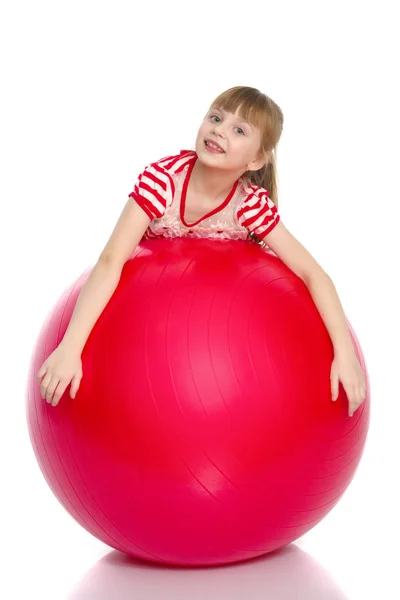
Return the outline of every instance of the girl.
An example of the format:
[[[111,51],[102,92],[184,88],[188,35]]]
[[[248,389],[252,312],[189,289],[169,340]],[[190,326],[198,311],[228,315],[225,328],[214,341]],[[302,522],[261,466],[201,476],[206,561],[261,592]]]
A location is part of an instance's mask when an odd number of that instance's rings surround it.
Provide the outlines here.
[[[238,86],[225,91],[214,100],[199,129],[194,150],[183,150],[178,154],[166,157],[148,165],[140,175],[108,241],[80,294],[68,327],[60,344],[43,364],[37,374],[42,397],[50,404],[57,405],[67,386],[71,383],[70,396],[75,398],[82,376],[81,353],[92,329],[118,284],[123,266],[141,240],[163,236],[173,237],[182,236],[245,239],[258,243],[278,257],[305,282],[326,326],[334,347],[334,358],[330,372],[332,400],[336,400],[340,380],[347,393],[350,417],[365,399],[366,381],[354,349],[341,304],[332,280],[311,255],[284,226],[279,216],[274,152],[283,130],[283,113],[275,102],[255,88]]]

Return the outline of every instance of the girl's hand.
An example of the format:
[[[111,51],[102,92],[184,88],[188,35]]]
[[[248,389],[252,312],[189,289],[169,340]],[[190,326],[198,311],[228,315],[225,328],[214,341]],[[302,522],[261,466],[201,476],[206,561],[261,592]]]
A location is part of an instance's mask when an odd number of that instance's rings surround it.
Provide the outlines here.
[[[43,399],[53,406],[56,406],[68,385],[72,381],[70,392],[71,398],[75,398],[83,374],[82,367],[81,357],[60,344],[47,359],[43,364],[38,372],[37,377],[40,384],[40,392]]]
[[[366,379],[356,355],[354,351],[340,355],[335,355],[331,368],[331,372],[330,376],[331,386],[332,400],[336,401],[338,396],[339,388],[339,381],[341,381],[346,393],[349,403],[349,416],[352,416],[357,409],[364,401],[366,396]]]

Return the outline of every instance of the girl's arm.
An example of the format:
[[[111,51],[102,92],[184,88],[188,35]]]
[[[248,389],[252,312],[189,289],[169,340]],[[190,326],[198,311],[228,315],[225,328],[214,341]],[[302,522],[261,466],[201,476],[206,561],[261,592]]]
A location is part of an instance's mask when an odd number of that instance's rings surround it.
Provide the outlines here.
[[[114,292],[119,282],[123,265],[138,245],[144,234],[151,220],[133,199],[129,198],[106,245],[101,253],[97,262],[80,293],[67,329],[60,345],[73,353],[81,354],[89,335],[95,324]]]
[[[330,277],[304,247],[284,226],[281,220],[264,239],[267,244],[282,261],[304,281],[327,329],[334,349],[334,359],[331,367],[330,376],[332,399],[337,400],[340,381],[343,385],[349,402],[349,415],[352,416],[365,399],[367,392],[367,378],[357,357],[356,352],[346,319],[344,311],[334,285]]]
[[[345,315],[334,285],[330,277],[303,245],[294,237],[280,221],[269,234],[262,239],[280,259],[298,276],[304,281],[324,322],[336,353],[345,354],[351,353],[354,349],[352,341],[347,325]]]

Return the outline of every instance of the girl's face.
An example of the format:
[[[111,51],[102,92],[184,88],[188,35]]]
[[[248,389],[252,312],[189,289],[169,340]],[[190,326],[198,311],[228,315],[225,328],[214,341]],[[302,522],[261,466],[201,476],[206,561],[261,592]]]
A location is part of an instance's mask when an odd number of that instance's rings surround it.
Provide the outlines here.
[[[261,132],[250,124],[241,120],[237,113],[234,114],[218,108],[213,108],[207,114],[198,131],[195,147],[199,159],[207,165],[226,170],[239,171],[243,173],[248,170],[258,170],[266,163],[259,154],[261,143]],[[207,139],[215,142],[223,149],[223,153],[210,152],[204,143]]]

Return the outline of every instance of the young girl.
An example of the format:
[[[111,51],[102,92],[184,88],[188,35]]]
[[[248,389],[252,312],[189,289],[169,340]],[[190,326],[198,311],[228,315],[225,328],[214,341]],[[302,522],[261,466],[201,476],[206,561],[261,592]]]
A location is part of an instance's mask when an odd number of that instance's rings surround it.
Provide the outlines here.
[[[118,284],[123,266],[141,240],[161,237],[210,237],[224,239],[248,239],[271,251],[305,282],[326,326],[334,348],[334,358],[330,374],[332,399],[336,401],[340,380],[346,392],[350,417],[365,399],[366,381],[354,349],[341,304],[331,279],[311,255],[284,226],[278,213],[278,205],[274,151],[280,138],[283,126],[283,113],[275,102],[255,88],[238,86],[225,91],[214,100],[199,129],[194,150],[183,150],[178,154],[163,158],[147,166],[139,176],[111,236],[81,292],[62,342],[42,365],[38,373],[41,395],[50,404],[56,406],[70,382],[70,397],[75,398],[82,376],[81,353],[92,329]]]

